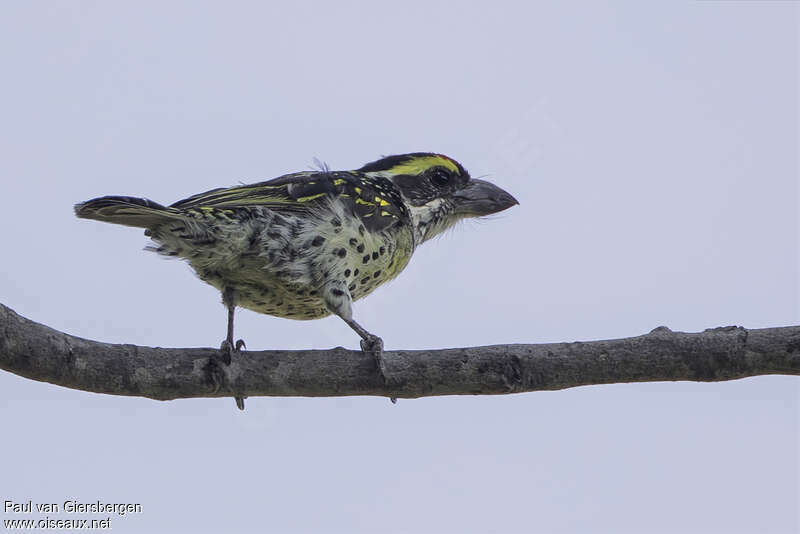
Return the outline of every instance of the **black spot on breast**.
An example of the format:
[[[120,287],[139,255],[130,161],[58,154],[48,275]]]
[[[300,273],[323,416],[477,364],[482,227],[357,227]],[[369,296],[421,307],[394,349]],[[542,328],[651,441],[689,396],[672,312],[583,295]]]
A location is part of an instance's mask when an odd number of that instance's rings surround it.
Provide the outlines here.
[[[359,269],[355,269],[353,274],[354,276],[358,276],[359,272]]]
[[[381,272],[381,270],[377,270],[373,275],[373,278],[378,278],[380,276]]]
[[[330,292],[335,296],[343,296],[344,294],[345,293],[341,290],[336,288],[332,288]]]
[[[380,255],[384,255],[386,251],[386,248],[383,246],[381,246],[379,250]]]
[[[358,240],[354,238],[350,238],[352,239],[349,239],[349,243],[351,246],[355,246],[358,244]]]
[[[309,290],[309,295],[311,296],[315,296],[317,295],[317,291],[315,290],[311,290],[310,292]]]
[[[248,244],[249,248],[254,248],[258,240],[259,235],[260,231],[260,228],[256,227],[254,227],[251,231],[248,240]]]
[[[377,252],[373,252],[372,255],[372,259],[374,260],[378,258],[379,257],[379,253]]]
[[[194,245],[200,246],[205,245],[213,245],[217,241],[215,237],[207,236],[209,237],[195,239],[191,241]],[[184,239],[189,239],[190,236],[178,236]]]
[[[351,273],[351,271],[350,269],[346,269],[344,273],[345,277],[349,277]]]
[[[364,244],[359,244],[356,249],[358,253],[363,253],[364,249]]]
[[[342,223],[340,219],[338,218],[334,218],[329,222],[335,227],[341,227]]]
[[[365,228],[363,224],[360,224],[358,228],[359,234],[362,236],[364,236],[365,232]]]
[[[317,235],[319,236],[315,236],[311,243],[314,246],[319,246],[323,244],[325,240],[325,238],[321,236]]]
[[[345,248],[340,248],[339,250],[338,248],[337,255],[342,258],[343,258],[346,256],[346,252]]]
[[[362,263],[366,264],[369,261],[370,257],[369,255],[364,255],[362,259]]]
[[[347,288],[351,291],[355,290],[356,286],[356,284],[354,283],[352,284]]]
[[[369,277],[366,277],[362,279],[361,282],[362,285],[367,283],[370,279]]]

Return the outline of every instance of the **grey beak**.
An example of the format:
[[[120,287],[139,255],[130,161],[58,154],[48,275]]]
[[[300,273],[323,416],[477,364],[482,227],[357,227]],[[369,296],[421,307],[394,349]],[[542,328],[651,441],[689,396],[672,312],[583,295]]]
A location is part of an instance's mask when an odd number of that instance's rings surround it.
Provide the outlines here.
[[[469,217],[484,216],[502,211],[519,203],[511,194],[489,182],[477,179],[471,179],[465,188],[455,192],[452,197],[455,205],[456,213]]]

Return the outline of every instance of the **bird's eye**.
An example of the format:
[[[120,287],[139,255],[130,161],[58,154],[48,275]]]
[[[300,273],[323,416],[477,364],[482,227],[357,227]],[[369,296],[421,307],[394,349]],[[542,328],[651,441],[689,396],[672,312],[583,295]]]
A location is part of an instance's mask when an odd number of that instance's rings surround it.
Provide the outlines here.
[[[439,169],[433,171],[431,175],[431,180],[434,185],[441,187],[447,186],[450,182],[450,174],[443,170]]]

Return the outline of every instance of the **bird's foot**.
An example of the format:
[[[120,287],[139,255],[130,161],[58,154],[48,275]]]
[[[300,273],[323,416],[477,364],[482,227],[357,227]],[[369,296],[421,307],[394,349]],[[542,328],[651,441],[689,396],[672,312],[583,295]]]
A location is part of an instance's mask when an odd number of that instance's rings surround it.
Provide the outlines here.
[[[246,347],[244,340],[240,339],[235,342],[235,346],[231,344],[229,340],[226,339],[221,343],[220,350],[222,354],[222,360],[226,365],[230,365],[232,359],[232,355],[235,353],[241,352],[241,349]]]
[[[384,383],[388,383],[388,375],[385,361],[383,357],[383,340],[379,337],[371,334],[366,338],[361,340],[360,344],[363,352],[373,354],[378,368],[379,373]],[[390,398],[392,404],[396,404],[397,400],[394,396]]]
[[[232,354],[236,351],[229,340],[224,340],[221,344],[220,348],[221,354],[221,361],[227,365],[230,365],[232,358]]]
[[[381,377],[386,381],[387,374],[386,371],[386,366],[383,357],[383,342],[381,338],[370,334],[369,337],[362,339],[360,343],[362,351],[366,353],[371,353],[374,357]]]
[[[241,352],[241,349],[246,347],[244,340],[240,339],[236,341],[234,345],[227,339],[222,342],[220,349],[222,354],[222,361],[227,365],[231,364],[233,354]],[[237,406],[240,410],[244,410],[244,399],[247,397],[235,397],[235,401]]]

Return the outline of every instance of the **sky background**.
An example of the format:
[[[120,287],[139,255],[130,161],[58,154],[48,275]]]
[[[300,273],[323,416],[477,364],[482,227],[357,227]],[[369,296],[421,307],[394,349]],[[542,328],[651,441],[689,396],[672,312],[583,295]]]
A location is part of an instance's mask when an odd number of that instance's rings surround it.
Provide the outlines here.
[[[0,301],[24,316],[70,334],[106,342],[161,346],[219,346],[227,319],[217,291],[193,277],[187,265],[145,252],[142,231],[74,218],[73,203],[106,194],[136,195],[167,203],[201,191],[308,169],[317,157],[334,169],[353,169],[382,155],[416,151],[441,151],[514,194],[522,204],[487,221],[466,223],[418,250],[404,274],[354,306],[357,320],[384,339],[387,350],[605,339],[644,334],[659,325],[690,332],[731,324],[757,328],[800,323],[798,271],[798,3],[789,2],[473,3],[422,2],[17,2],[0,4],[0,179],[3,202]],[[142,503],[143,514],[111,519],[114,532],[789,532],[800,531],[800,390],[797,377],[757,377],[726,383],[659,383],[609,385],[505,396],[430,398],[389,403],[385,398],[251,398],[242,414],[231,399],[158,401],[78,392],[0,372],[0,499],[62,503],[66,500]],[[251,349],[358,347],[356,335],[338,318],[299,323],[240,310],[236,330]]]

